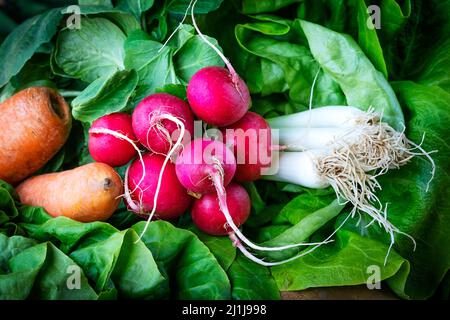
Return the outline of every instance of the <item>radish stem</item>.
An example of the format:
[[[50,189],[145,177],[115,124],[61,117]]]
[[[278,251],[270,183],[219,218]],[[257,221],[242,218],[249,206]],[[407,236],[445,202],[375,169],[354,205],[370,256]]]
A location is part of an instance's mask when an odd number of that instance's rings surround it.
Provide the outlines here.
[[[275,266],[287,263],[295,260],[312,252],[318,248],[323,244],[327,243],[332,242],[331,237],[338,232],[351,216],[349,213],[342,223],[323,241],[318,243],[311,248],[304,251],[299,254],[287,259],[280,261],[272,262],[268,262],[256,257],[251,253],[241,244],[239,240],[234,233],[230,233],[230,238],[238,249],[248,258],[258,264],[269,267],[271,266]]]
[[[170,40],[182,26],[184,22],[187,17],[189,10],[194,0],[191,0],[189,3],[187,8],[181,21],[178,25],[166,40],[162,46],[158,51],[158,53],[165,48],[165,47]]]
[[[253,249],[261,251],[279,251],[294,248],[301,246],[308,246],[312,245],[323,244],[322,242],[318,243],[300,243],[289,245],[282,246],[278,247],[266,247],[257,245],[253,243],[245,237],[236,225],[233,220],[230,214],[226,200],[226,194],[225,189],[223,185],[223,175],[219,167],[218,170],[215,174],[210,175],[216,189],[219,205],[221,211],[224,215],[226,219],[228,224],[239,239],[243,242],[248,246]]]
[[[225,64],[231,75],[233,83],[237,86],[239,78],[239,77],[230,62],[220,50],[206,38],[200,30],[196,22],[194,14],[194,9],[197,2],[197,0],[194,0],[191,10],[192,23],[193,23],[195,29],[203,41],[213,49],[219,56]]]

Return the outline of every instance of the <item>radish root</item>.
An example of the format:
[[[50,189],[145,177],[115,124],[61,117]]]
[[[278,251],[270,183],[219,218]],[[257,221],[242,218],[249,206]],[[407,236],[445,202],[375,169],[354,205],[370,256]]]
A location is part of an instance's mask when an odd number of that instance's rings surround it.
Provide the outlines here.
[[[227,221],[227,225],[233,230],[230,234],[235,234],[238,239],[243,242],[248,246],[253,249],[261,251],[280,251],[297,247],[301,246],[320,245],[331,241],[324,242],[312,243],[300,243],[276,247],[266,247],[255,244],[248,239],[239,229],[234,222],[229,212],[226,200],[226,192],[223,183],[223,179],[224,175],[222,166],[217,158],[214,158],[215,166],[217,172],[211,175],[211,178],[215,187],[217,194],[219,205],[221,211],[224,215]]]
[[[191,7],[194,0],[191,0],[189,3],[187,8],[182,19],[178,25],[170,35],[159,50],[158,49],[158,53],[160,52],[166,47],[168,43],[171,39],[178,31],[182,26],[187,17],[190,7]]]
[[[330,240],[341,228],[347,221],[351,216],[351,212],[338,227],[324,240],[316,244],[312,247],[292,257],[281,261],[271,262],[264,261],[263,259],[257,257],[248,251],[241,243],[234,233],[229,234],[230,238],[235,245],[241,252],[245,256],[254,262],[264,266],[269,267],[284,264],[295,260],[312,252],[318,248],[323,244],[333,242],[333,240]]]

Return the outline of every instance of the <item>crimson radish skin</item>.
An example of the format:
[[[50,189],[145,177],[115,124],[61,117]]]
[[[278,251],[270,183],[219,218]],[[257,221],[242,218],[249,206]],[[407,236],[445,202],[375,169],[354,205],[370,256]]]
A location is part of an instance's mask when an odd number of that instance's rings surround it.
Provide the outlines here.
[[[244,81],[236,74],[232,75],[227,69],[215,66],[203,68],[196,72],[191,79],[188,85],[187,92],[187,96],[190,106],[197,117],[209,124],[221,127],[229,125],[241,119],[251,106],[251,100],[248,88]]]
[[[99,133],[89,132],[88,147],[90,154],[95,161],[105,163],[113,167],[122,166],[126,164],[134,158],[138,151],[127,141],[106,133]],[[137,140],[133,132],[131,116],[125,113],[115,113],[106,115],[94,121],[89,131],[95,131],[95,129],[108,129],[118,133],[127,137],[131,140],[137,142]]]
[[[200,199],[196,199],[193,204],[191,211],[191,215],[194,223],[199,229],[208,234],[213,235],[226,235],[233,230],[228,226],[227,221],[219,206],[218,198],[216,193],[204,194]],[[247,192],[243,187],[236,183],[231,183],[226,187],[227,203],[230,214],[234,222],[237,227],[241,226],[247,219],[250,213],[251,207],[251,203],[250,198]]]
[[[144,217],[146,213],[152,211],[156,189],[160,172],[166,157],[160,155],[148,153],[143,156],[143,160],[145,168],[145,174],[143,177],[143,168],[141,162],[137,159],[130,165],[128,173],[128,190],[134,190],[131,195],[132,200],[140,205],[142,212],[135,212]],[[187,190],[179,183],[175,170],[175,164],[168,162],[162,176],[161,185],[157,199],[155,217],[164,220],[171,220],[177,218],[187,210],[191,203],[192,197],[188,195]]]
[[[186,130],[185,137],[192,137],[194,132],[194,117],[187,103],[178,97],[165,93],[156,93],[144,98],[136,107],[132,115],[132,123],[133,129],[137,137],[141,144],[151,151],[156,153],[167,154],[171,148],[173,143],[176,138],[173,134],[178,128],[177,124],[169,119],[165,118],[164,115],[170,115],[180,120],[183,124]]]
[[[253,112],[247,112],[239,121],[222,129],[222,133],[225,138],[226,145],[232,148],[236,157],[237,165],[235,176],[235,180],[242,182],[254,181],[260,178],[263,169],[270,167],[271,161],[271,130],[269,125],[263,117]]]
[[[236,163],[235,158],[231,150],[225,146],[222,142],[199,138],[192,141],[184,147],[176,161],[176,173],[181,184],[190,191],[201,194],[210,193],[215,191],[216,187],[213,181],[213,177],[218,175],[222,176],[223,186],[228,185],[231,181],[236,170]]]

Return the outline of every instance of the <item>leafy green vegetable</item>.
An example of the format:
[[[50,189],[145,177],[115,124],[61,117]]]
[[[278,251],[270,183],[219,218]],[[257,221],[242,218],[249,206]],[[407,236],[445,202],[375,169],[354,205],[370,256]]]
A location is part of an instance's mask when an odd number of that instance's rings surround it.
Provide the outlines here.
[[[214,65],[221,65],[221,60],[217,55],[208,45],[201,41],[199,36],[194,36],[192,27],[183,26],[180,30],[178,37],[168,45],[164,47],[161,43],[151,40],[150,36],[144,32],[140,31],[133,32],[127,39],[125,43],[125,65],[127,70],[133,69],[137,71],[139,76],[138,90],[135,99],[137,101],[150,94],[155,92],[157,88],[161,88],[168,84],[186,84],[194,73],[203,67]]]
[[[194,36],[189,38],[176,53],[174,59],[174,64],[175,72],[186,84],[195,73],[200,69],[204,67],[218,65],[223,65],[223,63],[219,56],[208,46],[204,42],[199,36]],[[207,37],[209,41],[218,46],[217,40]]]
[[[371,61],[376,69],[379,71],[387,78],[387,69],[382,50],[375,27],[372,22],[370,18],[368,10],[364,0],[354,0],[355,3],[358,28],[358,43],[367,56]]]
[[[433,53],[431,53],[425,64],[424,69],[422,73],[418,79],[419,82],[428,86],[438,86],[447,92],[450,92],[450,75],[448,71],[450,68],[450,40],[447,40],[438,46]]]
[[[344,206],[338,203],[336,199],[329,204],[314,211],[310,211],[305,217],[298,217],[299,221],[291,227],[285,230],[271,239],[265,242],[264,245],[270,247],[306,242],[308,238],[327,223],[337,216],[342,210]],[[299,252],[298,249],[290,249],[282,252],[267,253],[267,256],[272,257],[275,261],[289,258]],[[299,249],[303,249],[301,246]]]
[[[260,69],[248,69],[246,76],[249,82],[250,90],[254,93],[260,92],[263,96],[274,93],[280,93],[289,89],[289,98],[304,106],[308,106],[312,84],[318,69],[318,65],[306,47],[302,45],[277,39],[276,37],[292,34],[291,27],[283,20],[261,16],[253,16],[261,21],[239,25],[235,28],[236,38],[240,46],[249,52],[262,58]],[[345,98],[336,82],[326,73],[320,73],[316,86],[317,86],[314,97],[314,106],[345,104]],[[254,34],[255,30],[263,35]]]
[[[320,1],[308,0],[304,0],[299,6],[297,10],[297,17],[300,19],[323,25],[325,27],[338,32],[344,32],[347,28],[347,24],[352,26],[348,28],[353,34],[357,28],[358,30],[357,18],[357,14],[352,6],[357,2],[353,0],[326,0]]]
[[[309,192],[303,193],[297,196],[285,205],[278,216],[272,221],[275,223],[283,223],[287,222],[293,225],[297,224],[304,218],[312,213],[329,205],[335,200],[335,195],[333,191],[327,188],[328,192],[321,194],[316,193],[318,192]],[[332,206],[334,208],[339,208],[335,202]]]
[[[11,18],[4,13],[0,11],[0,44],[8,34],[13,31],[13,30],[17,25],[17,23]]]
[[[100,15],[105,18],[113,22],[127,35],[133,31],[141,28],[139,21],[130,11],[132,9],[124,5],[123,9],[118,7],[114,8],[109,4],[105,3],[105,4],[96,5],[94,4],[84,5],[77,8],[83,18],[90,15]],[[78,12],[71,10],[71,7],[68,7],[62,10],[63,13],[71,15]]]
[[[394,92],[387,81],[380,72],[376,70],[353,39],[349,36],[337,33],[327,29],[319,25],[310,23],[302,20],[300,24],[308,40],[309,46],[314,57],[319,63],[325,72],[331,75],[334,80],[338,82],[346,97],[348,104],[360,108],[365,109],[372,107],[377,111],[383,114],[383,119],[395,128],[401,130],[401,125],[404,121],[403,115],[398,101]]]
[[[1,180],[0,181],[0,232],[7,234],[16,234],[16,225],[11,221],[18,216],[18,211],[15,205],[15,199],[12,197],[15,192],[12,186]]]
[[[136,19],[140,20],[143,13],[148,10],[153,6],[154,0],[119,0],[117,4],[117,8],[120,9],[131,12],[136,18]]]
[[[167,83],[175,84],[180,83],[176,76],[172,60],[173,58],[173,53],[170,47],[166,47],[162,49],[162,44],[152,40],[144,32],[140,31],[131,34],[127,39],[125,43],[125,65],[127,70],[135,69],[139,76],[139,86],[142,93],[138,95],[139,99],[151,93],[157,88],[162,87]]]
[[[270,299],[275,300],[280,299],[280,296],[278,288],[268,269],[249,260],[241,254],[239,254],[231,266],[229,272],[232,288],[232,298],[238,300],[266,300]]]
[[[168,84],[164,86],[164,87],[156,89],[156,92],[163,92],[171,94],[180,98],[184,100],[187,100],[187,90],[186,86],[179,84],[178,85],[174,84]]]
[[[411,14],[411,0],[404,1],[403,5],[399,4],[396,0],[382,0],[380,8],[381,8],[381,23],[383,27],[380,31],[381,31],[381,36],[390,39],[392,39],[398,32],[407,22]]]
[[[450,9],[450,3],[447,1],[438,1],[434,0],[430,1],[419,0],[411,1],[390,1],[384,0],[381,4],[382,24],[387,28],[381,28],[382,44],[389,72],[394,80],[404,80],[409,79],[414,80],[423,72],[424,64],[427,59],[424,59],[439,46],[441,42],[445,41],[450,36],[450,25],[448,22],[448,13]],[[388,19],[393,23],[387,23]]]
[[[224,270],[228,270],[231,265],[236,257],[236,249],[230,240],[227,236],[220,237],[214,236],[210,236],[204,233],[193,226],[191,229],[205,245],[209,248],[211,252],[216,258]]]
[[[224,0],[198,0],[195,6],[194,13],[198,14],[202,14],[210,12],[216,10],[221,4]],[[175,14],[184,14],[189,5],[192,0],[173,0],[168,2],[168,4],[165,9]]]
[[[372,274],[369,266],[374,266],[380,270],[381,281],[388,278],[402,278],[409,270],[409,263],[396,253],[392,252],[385,267],[384,261],[387,250],[387,246],[369,238],[362,237],[355,233],[346,230],[342,230],[337,233],[336,243],[324,245],[307,255],[298,259],[283,265],[272,267],[271,271],[280,290],[302,290],[311,287],[321,287],[363,284],[367,283],[368,279]]]
[[[171,286],[175,286],[175,297],[182,299],[226,299],[230,297],[230,284],[226,274],[215,258],[204,244],[190,231],[175,228],[169,222],[158,221],[150,224],[147,232],[143,235],[142,240],[151,251],[160,268],[164,274],[171,274],[170,279],[176,279],[176,283],[171,283]],[[140,222],[132,227],[139,235],[143,231],[145,222]]]
[[[101,77],[109,76],[115,72],[124,69],[124,45],[126,37],[120,29],[110,21],[103,18],[82,18],[80,29],[66,29],[60,32],[55,50],[55,60],[59,67],[69,76],[78,78],[86,82],[91,82]]]
[[[251,14],[267,12],[275,11],[281,8],[297,2],[301,2],[301,0],[285,0],[269,1],[247,0],[243,0],[242,3],[242,12],[246,14]]]
[[[0,48],[0,61],[2,61],[2,71],[0,74],[0,87],[4,86],[11,78],[18,73],[25,64],[42,45],[50,41],[57,31],[57,27],[62,17],[60,9],[53,9],[47,12],[29,19],[18,27],[5,39]]]
[[[63,217],[51,219],[42,212],[38,212],[33,208],[29,207],[24,209],[22,218],[26,223],[21,224],[31,237],[40,241],[57,240],[61,250],[70,256],[85,271],[88,278],[95,283],[95,289],[100,295],[106,291],[112,291],[120,297],[137,298],[151,295],[163,279],[159,272],[151,254],[145,246],[140,242],[136,244],[137,236],[133,230],[125,230],[120,232],[108,224],[100,222],[85,224]]]
[[[424,158],[416,158],[408,166],[393,172],[381,180],[383,188],[380,193],[380,199],[389,203],[389,215],[391,222],[402,231],[407,233],[414,237],[417,243],[417,249],[413,252],[411,242],[408,238],[397,236],[397,251],[411,263],[411,272],[404,287],[404,294],[415,299],[429,298],[450,268],[450,254],[448,247],[450,240],[448,229],[450,222],[449,210],[450,206],[450,196],[448,187],[450,182],[450,168],[448,160],[450,156],[450,148],[444,137],[448,134],[449,110],[450,95],[438,87],[428,87],[410,82],[400,82],[393,85],[409,117],[407,134],[413,141],[420,141],[423,134],[426,134],[422,147],[426,150],[439,150],[431,155],[436,165],[436,172],[427,192],[427,186],[431,176],[431,164]]]
[[[118,71],[110,76],[99,78],[93,82],[79,95],[72,101],[72,114],[75,119],[86,122],[91,122],[104,115],[123,110],[126,106],[137,85],[138,81],[137,73],[133,70],[129,72],[124,70],[125,71]]]
[[[110,0],[78,0],[78,3],[81,5],[86,5],[103,6],[112,7],[112,1]]]
[[[27,61],[18,74],[11,78],[9,83],[14,89],[14,93],[31,86],[36,84],[40,82],[50,87],[55,87],[55,83],[53,82],[55,78],[52,73],[48,59],[48,55],[41,53],[37,53]]]
[[[23,299],[27,298],[48,299],[95,299],[97,296],[94,290],[90,286],[86,277],[81,269],[77,266],[75,262],[49,242],[39,244],[30,239],[18,236],[8,237],[0,233],[0,247],[1,251],[0,266],[0,270],[3,271],[0,275],[0,299]],[[69,287],[71,271],[79,272],[79,287]]]
[[[80,223],[64,217],[51,218],[38,208],[24,207],[21,210],[21,225],[27,232],[29,237],[41,241],[51,241],[58,244],[61,250],[86,272],[87,278],[95,284],[95,291],[102,297],[147,298],[161,298],[170,295],[185,299],[222,299],[230,297],[230,285],[226,274],[207,247],[191,232],[173,227],[170,223],[160,221],[151,223],[148,230],[143,236],[142,241],[137,242],[138,236],[143,230],[144,222],[140,222],[129,229],[119,231],[108,224],[100,222],[88,223]],[[224,257],[223,261],[230,266],[234,257]],[[0,261],[8,260],[7,251],[3,251]],[[30,260],[32,256],[28,255],[23,258]],[[178,288],[172,293],[174,287]]]

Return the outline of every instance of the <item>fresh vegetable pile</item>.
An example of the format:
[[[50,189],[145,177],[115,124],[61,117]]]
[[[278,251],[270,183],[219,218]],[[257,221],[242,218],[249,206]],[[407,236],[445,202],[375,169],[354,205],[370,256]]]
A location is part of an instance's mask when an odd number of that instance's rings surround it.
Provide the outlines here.
[[[380,270],[380,280],[401,298],[449,298],[450,236],[450,148],[446,142],[450,112],[450,49],[449,1],[375,1],[381,28],[376,28],[365,0],[231,1],[210,0],[178,1],[80,0],[74,7],[70,1],[56,1],[60,7],[44,9],[15,28],[7,24],[8,35],[0,46],[0,123],[0,299],[112,299],[116,298],[243,299],[279,299],[280,292],[320,287],[366,284],[374,267]]]

